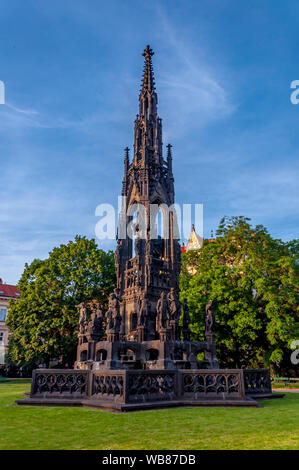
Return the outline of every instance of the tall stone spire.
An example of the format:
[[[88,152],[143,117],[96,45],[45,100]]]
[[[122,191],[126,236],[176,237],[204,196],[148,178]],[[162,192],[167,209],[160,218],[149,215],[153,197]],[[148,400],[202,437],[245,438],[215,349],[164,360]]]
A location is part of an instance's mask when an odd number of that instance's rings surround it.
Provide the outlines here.
[[[154,81],[152,61],[153,52],[150,46],[146,46],[143,55],[145,59],[143,78],[139,98],[139,113],[136,118],[134,132],[134,153],[131,163],[129,159],[129,151],[125,148],[124,175],[122,193],[124,200],[121,220],[125,222],[125,238],[119,237],[115,258],[118,294],[121,299],[121,307],[123,318],[123,337],[129,339],[136,330],[142,319],[137,319],[137,315],[141,310],[146,317],[143,340],[154,340],[159,337],[156,320],[156,307],[162,293],[171,296],[179,290],[178,280],[180,265],[180,248],[175,236],[176,228],[173,208],[168,211],[165,206],[170,208],[174,203],[174,183],[172,169],[172,159],[171,144],[168,145],[166,160],[162,157],[162,123],[157,113],[157,97]],[[163,206],[163,227],[167,229],[168,236],[164,238],[156,232],[159,209]],[[138,227],[138,233],[133,240],[129,234],[128,228],[135,219]]]
[[[135,166],[143,167],[147,167],[153,164],[159,164],[163,161],[162,156],[162,122],[157,113],[157,104],[158,100],[155,87],[152,59],[154,53],[148,44],[143,53],[145,60],[142,84],[139,97],[139,113],[136,118],[135,123],[134,154],[133,161]]]

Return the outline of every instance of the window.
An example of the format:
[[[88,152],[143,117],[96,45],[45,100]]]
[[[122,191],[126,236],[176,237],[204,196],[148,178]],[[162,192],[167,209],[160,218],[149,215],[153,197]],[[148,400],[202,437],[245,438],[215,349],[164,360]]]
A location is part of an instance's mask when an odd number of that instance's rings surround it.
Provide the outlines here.
[[[7,309],[5,308],[0,308],[0,321],[5,322],[6,320],[7,313]]]
[[[0,331],[0,346],[4,345],[4,332],[2,331]]]
[[[87,360],[87,352],[88,351],[85,350],[81,351],[80,358],[80,362],[88,361]]]
[[[103,361],[107,359],[107,351],[103,349],[101,349],[97,351],[96,356],[96,361]]]
[[[146,354],[147,360],[152,361],[157,360],[159,356],[159,350],[158,350],[151,348],[146,351]]]
[[[137,328],[137,313],[132,313],[131,316],[131,331],[134,330],[138,329]]]

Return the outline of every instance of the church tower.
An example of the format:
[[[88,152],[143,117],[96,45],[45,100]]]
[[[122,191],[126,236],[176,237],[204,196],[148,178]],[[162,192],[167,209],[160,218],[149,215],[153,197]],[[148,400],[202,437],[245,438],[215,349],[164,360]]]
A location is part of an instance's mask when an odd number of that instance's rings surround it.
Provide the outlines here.
[[[130,163],[129,148],[125,148],[124,175],[122,187],[123,204],[119,219],[119,223],[115,261],[117,276],[117,294],[120,300],[120,312],[122,317],[121,338],[128,340],[151,341],[159,338],[156,315],[156,305],[163,291],[166,299],[170,292],[177,297],[179,289],[178,280],[180,268],[180,250],[174,205],[174,180],[172,170],[172,159],[171,144],[167,146],[166,161],[163,157],[162,122],[157,112],[158,97],[156,92],[152,61],[153,52],[148,44],[143,53],[145,61],[141,88],[139,96],[139,112],[136,117],[134,131],[134,151]],[[141,311],[144,316],[142,329],[140,315]]]

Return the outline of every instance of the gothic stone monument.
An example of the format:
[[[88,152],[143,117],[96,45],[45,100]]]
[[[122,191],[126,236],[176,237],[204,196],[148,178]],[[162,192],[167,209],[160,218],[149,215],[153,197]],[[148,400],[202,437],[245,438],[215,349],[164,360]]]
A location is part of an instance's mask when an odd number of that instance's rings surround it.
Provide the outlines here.
[[[123,206],[120,216],[120,223],[124,222],[124,233],[122,238],[118,235],[115,262],[117,277],[117,285],[109,300],[109,308],[106,314],[106,337],[104,341],[97,336],[93,339],[81,336],[75,368],[96,370],[125,369],[159,370],[164,369],[197,369],[197,353],[204,351],[206,367],[217,368],[216,349],[213,341],[199,342],[190,342],[188,308],[185,304],[184,329],[181,335],[179,320],[181,313],[181,306],[178,299],[180,263],[180,247],[175,235],[176,231],[174,210],[169,210],[174,205],[174,181],[172,167],[171,144],[167,148],[167,162],[162,156],[162,123],[157,113],[157,96],[154,83],[152,60],[153,51],[148,45],[144,51],[145,63],[141,90],[139,97],[139,113],[135,119],[134,153],[131,164],[129,160],[129,149],[125,148],[124,175],[122,188]],[[163,218],[164,230],[168,237],[159,237],[157,227],[158,212],[160,207],[164,208]],[[134,227],[135,239],[131,237],[130,227]],[[133,211],[136,211],[136,221],[133,225]],[[145,214],[140,214],[142,205]],[[146,221],[141,224],[142,215]]]
[[[108,311],[104,313],[96,301],[79,304],[79,326],[77,359],[73,370],[48,370],[42,369],[34,371],[30,399],[18,400],[17,404],[89,406],[124,411],[142,408],[169,406],[200,406],[204,405],[257,406],[254,396],[271,396],[271,388],[269,370],[235,370],[219,369],[214,341],[214,329],[215,319],[211,302],[206,306],[205,321],[205,342],[190,342],[190,317],[186,299],[181,307],[179,299],[180,247],[177,238],[176,214],[174,208],[174,184],[171,145],[167,145],[167,159],[162,158],[162,122],[157,113],[157,100],[152,63],[153,52],[148,45],[144,51],[145,64],[139,100],[139,112],[135,121],[133,159],[129,162],[129,149],[125,148],[124,175],[122,186],[123,206],[120,214],[115,261],[117,284],[114,292],[110,294]],[[163,236],[158,236],[157,219],[161,207],[163,212]],[[204,359],[200,364],[196,358],[200,352],[204,352]]]

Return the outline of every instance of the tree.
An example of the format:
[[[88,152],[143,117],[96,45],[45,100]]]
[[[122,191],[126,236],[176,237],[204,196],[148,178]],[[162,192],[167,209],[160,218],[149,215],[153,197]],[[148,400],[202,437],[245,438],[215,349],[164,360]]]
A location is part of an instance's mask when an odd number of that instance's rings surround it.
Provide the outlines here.
[[[242,217],[225,218],[221,220],[217,233],[217,237],[214,242],[204,241],[202,249],[188,252],[183,255],[181,276],[181,299],[187,298],[190,307],[192,339],[203,340],[204,334],[204,314],[205,306],[210,299],[214,299],[217,322],[216,329],[216,338],[220,362],[224,366],[271,366],[275,368],[293,368],[290,359],[290,343],[299,337],[298,322],[298,301],[299,297],[298,274],[298,240],[286,243],[272,238],[264,227],[260,225],[253,227],[249,224],[250,219]]]
[[[49,364],[50,359],[60,359],[62,365],[66,364],[71,365],[76,350],[77,340],[76,332],[78,323],[78,313],[76,307],[80,302],[96,299],[106,308],[109,294],[113,289],[115,284],[115,273],[113,251],[106,252],[98,248],[94,239],[89,240],[85,237],[76,236],[74,241],[53,249],[46,260],[35,259],[30,265],[26,264],[23,274],[17,286],[21,293],[20,299],[10,302],[7,324],[11,332],[8,355],[11,361],[20,366],[31,365],[41,363]]]

